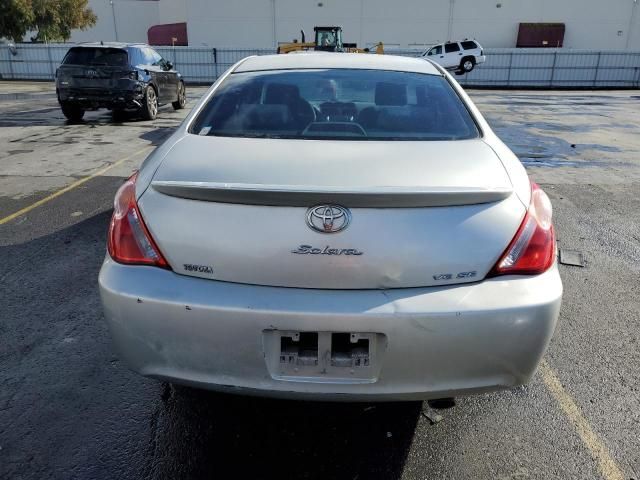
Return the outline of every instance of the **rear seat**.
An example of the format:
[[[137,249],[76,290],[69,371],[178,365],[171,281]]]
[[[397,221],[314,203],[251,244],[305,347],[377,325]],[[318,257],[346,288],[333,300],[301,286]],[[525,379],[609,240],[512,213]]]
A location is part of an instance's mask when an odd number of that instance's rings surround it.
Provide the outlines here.
[[[301,97],[297,86],[283,83],[271,83],[266,86],[264,97],[264,103],[257,103],[261,97],[254,96],[255,103],[243,103],[234,106],[234,110],[225,115],[227,119],[224,123],[224,128],[236,130],[281,131],[300,132],[315,119],[312,106]]]
[[[403,131],[429,131],[433,123],[434,113],[425,98],[417,98],[417,105],[408,105],[406,84],[399,84],[383,82],[377,82],[375,92],[375,107],[367,107],[360,112],[358,120],[365,130],[377,130],[402,132]]]

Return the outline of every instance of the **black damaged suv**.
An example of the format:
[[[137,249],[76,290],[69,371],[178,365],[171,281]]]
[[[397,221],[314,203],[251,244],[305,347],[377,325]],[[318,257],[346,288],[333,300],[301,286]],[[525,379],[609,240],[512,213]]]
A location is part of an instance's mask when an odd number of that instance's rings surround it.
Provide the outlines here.
[[[126,112],[136,111],[140,113],[144,119],[151,120],[156,118],[159,105],[171,103],[174,109],[184,108],[186,101],[185,85],[179,72],[147,44],[102,43],[81,44],[70,49],[56,72],[56,92],[62,111],[66,118],[72,121],[80,121],[87,109],[107,108],[112,110],[114,118],[123,118]]]

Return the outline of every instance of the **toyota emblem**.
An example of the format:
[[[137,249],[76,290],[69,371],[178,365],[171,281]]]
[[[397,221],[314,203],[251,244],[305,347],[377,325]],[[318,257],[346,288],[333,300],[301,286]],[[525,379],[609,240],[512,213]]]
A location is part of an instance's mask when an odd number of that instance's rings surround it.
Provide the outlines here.
[[[349,224],[351,219],[351,215],[348,209],[338,205],[320,205],[309,208],[307,212],[307,223],[310,228],[321,233],[335,233],[345,229]]]

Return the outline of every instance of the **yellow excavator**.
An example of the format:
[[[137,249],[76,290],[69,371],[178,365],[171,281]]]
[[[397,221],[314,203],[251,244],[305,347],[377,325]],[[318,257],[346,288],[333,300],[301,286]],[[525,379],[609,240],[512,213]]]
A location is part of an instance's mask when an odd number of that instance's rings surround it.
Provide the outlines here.
[[[354,53],[371,53],[370,48],[361,49],[354,43],[343,43],[342,36],[342,27],[338,26],[327,26],[319,27],[314,27],[315,37],[315,42],[305,42],[305,33],[301,29],[301,40],[299,43],[296,38],[292,43],[283,43],[278,46],[277,53],[287,54],[287,53],[312,50],[317,51]],[[375,54],[384,54],[384,47],[381,41],[375,47]]]

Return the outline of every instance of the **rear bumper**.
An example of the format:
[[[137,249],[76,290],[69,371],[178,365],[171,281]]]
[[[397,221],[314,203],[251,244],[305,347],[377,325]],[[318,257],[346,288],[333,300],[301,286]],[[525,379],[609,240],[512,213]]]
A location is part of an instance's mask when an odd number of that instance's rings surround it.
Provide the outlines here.
[[[146,376],[216,390],[291,398],[310,398],[328,400],[403,400],[448,397],[512,387],[527,382],[533,374],[554,332],[561,302],[562,286],[556,266],[542,275],[534,277],[501,277],[478,283],[446,287],[387,290],[334,291],[254,286],[199,279],[152,267],[120,265],[107,257],[100,272],[99,285],[106,318],[118,355],[134,370]],[[386,340],[379,356],[379,370],[369,382],[317,378],[284,379],[272,374],[265,332],[284,331],[375,332]]]
[[[86,108],[138,108],[142,105],[143,97],[143,87],[137,83],[127,82],[127,88],[108,88],[103,89],[91,88],[57,88],[58,100],[61,103],[65,102],[74,104]]]
[[[486,60],[486,56],[482,55],[483,56],[477,56],[476,59],[476,64],[481,64],[485,62]]]

